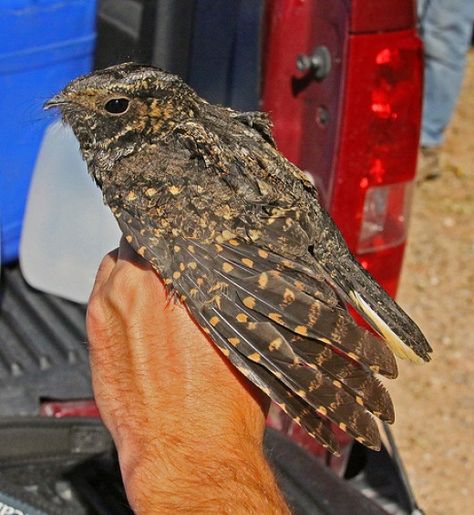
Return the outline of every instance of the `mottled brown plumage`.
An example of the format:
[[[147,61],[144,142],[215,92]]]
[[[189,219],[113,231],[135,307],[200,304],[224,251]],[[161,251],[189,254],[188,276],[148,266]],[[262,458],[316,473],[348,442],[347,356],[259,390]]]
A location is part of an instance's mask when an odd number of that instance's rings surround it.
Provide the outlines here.
[[[234,365],[322,443],[336,453],[337,445],[328,425],[329,420],[369,447],[380,448],[380,439],[373,415],[391,423],[395,417],[390,397],[374,374],[396,377],[397,371],[394,355],[385,342],[355,324],[343,305],[348,301],[377,329],[394,351],[411,359],[429,359],[430,347],[417,327],[353,259],[336,227],[319,203],[317,193],[303,173],[276,150],[267,116],[261,113],[242,113],[207,103],[177,77],[151,67],[123,64],[76,79],[46,105],[60,107],[65,121],[73,127],[89,169],[131,246],[154,266],[170,289],[187,305],[194,317]]]

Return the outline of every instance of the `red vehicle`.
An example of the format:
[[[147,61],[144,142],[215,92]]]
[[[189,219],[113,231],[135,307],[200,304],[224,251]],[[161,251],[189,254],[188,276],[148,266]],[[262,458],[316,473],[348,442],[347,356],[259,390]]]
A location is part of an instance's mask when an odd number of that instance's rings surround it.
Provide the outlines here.
[[[384,287],[391,296],[396,294],[405,246],[412,188],[414,183],[419,137],[422,96],[422,45],[416,30],[415,2],[410,0],[401,2],[365,1],[305,1],[270,0],[268,4],[262,106],[271,116],[279,149],[290,159],[311,175],[324,203],[342,232],[351,250],[363,265]]]
[[[270,112],[278,147],[287,157],[311,175],[323,201],[343,233],[352,251],[392,296],[396,294],[404,251],[418,145],[422,88],[422,46],[416,31],[415,0],[243,0],[236,2],[203,0],[101,1],[98,13],[97,67],[132,59],[149,62],[180,74],[206,98],[244,110],[261,109]],[[0,467],[0,506],[27,507],[33,513],[129,513],[108,437],[97,418],[91,395],[84,330],[84,307],[34,290],[25,283],[16,263],[4,269],[3,300],[0,306],[0,343],[19,348],[16,360],[6,360],[0,350],[0,364],[11,372],[3,381],[4,392],[0,396]],[[295,513],[419,513],[389,431],[385,434],[386,446],[378,455],[340,435],[347,452],[337,461],[279,413],[273,410],[269,422],[281,432],[269,431],[270,456],[285,495]],[[280,433],[290,435],[298,447]]]

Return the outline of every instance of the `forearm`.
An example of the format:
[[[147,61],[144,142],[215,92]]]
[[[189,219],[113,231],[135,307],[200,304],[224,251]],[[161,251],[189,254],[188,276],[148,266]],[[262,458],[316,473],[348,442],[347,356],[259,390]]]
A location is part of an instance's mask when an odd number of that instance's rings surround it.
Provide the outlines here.
[[[239,448],[216,448],[215,452],[203,454],[190,447],[181,448],[178,462],[173,452],[172,462],[160,452],[150,453],[125,474],[124,480],[127,485],[127,495],[136,514],[189,513],[231,513],[260,514],[264,513],[281,514],[289,512],[276,484],[274,477],[262,452],[261,446],[245,444]]]

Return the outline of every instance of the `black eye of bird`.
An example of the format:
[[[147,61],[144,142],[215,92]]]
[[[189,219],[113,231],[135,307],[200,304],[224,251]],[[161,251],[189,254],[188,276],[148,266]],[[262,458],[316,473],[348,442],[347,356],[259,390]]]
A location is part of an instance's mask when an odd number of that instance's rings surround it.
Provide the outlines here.
[[[130,101],[126,98],[115,98],[106,102],[105,106],[105,110],[111,114],[115,114],[116,115],[120,114],[124,114],[128,109]]]

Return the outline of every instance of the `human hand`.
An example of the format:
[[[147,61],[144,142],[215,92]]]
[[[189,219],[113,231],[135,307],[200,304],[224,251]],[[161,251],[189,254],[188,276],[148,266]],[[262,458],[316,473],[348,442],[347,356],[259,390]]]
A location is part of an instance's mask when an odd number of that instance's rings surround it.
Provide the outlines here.
[[[285,512],[286,508],[262,452],[266,402],[262,395],[233,368],[190,317],[183,305],[167,297],[164,285],[149,264],[136,255],[123,238],[119,248],[105,257],[99,269],[88,307],[87,322],[94,393],[100,413],[116,444],[123,477],[130,503],[137,513],[192,512]]]

